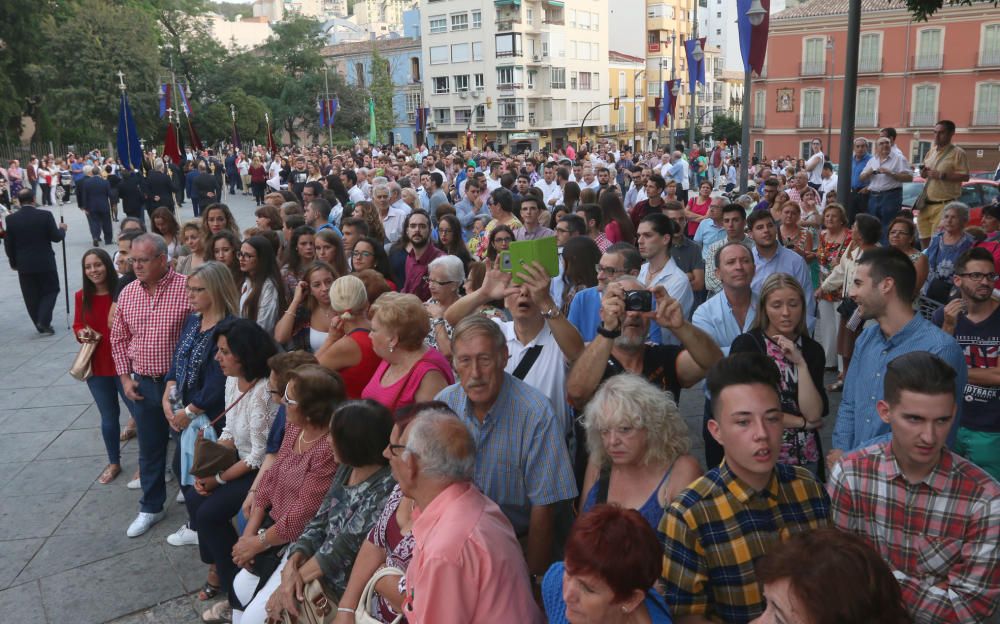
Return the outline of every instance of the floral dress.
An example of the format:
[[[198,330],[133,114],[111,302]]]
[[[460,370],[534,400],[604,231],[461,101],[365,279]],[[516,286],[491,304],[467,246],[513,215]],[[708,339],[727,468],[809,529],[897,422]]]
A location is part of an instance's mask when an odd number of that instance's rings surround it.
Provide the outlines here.
[[[372,544],[386,551],[387,555],[384,565],[400,569],[405,572],[412,557],[415,542],[412,532],[403,533],[397,521],[397,511],[404,497],[398,485],[396,485],[389,497],[381,515],[369,533],[367,539]],[[392,622],[398,614],[394,611],[389,602],[379,595],[377,601],[379,611],[373,615],[383,622]]]
[[[827,241],[827,231],[820,232],[819,242],[817,248],[817,256],[819,267],[819,273],[820,283],[822,283],[839,263],[842,255],[849,245],[851,241],[851,235],[848,230],[843,242]],[[835,301],[841,299],[840,292],[829,292],[821,291],[820,297],[826,301]]]
[[[783,432],[782,445],[778,461],[783,464],[792,465],[803,465],[820,461],[820,455],[815,432],[798,429],[785,428]],[[798,403],[798,368],[785,357],[781,349],[774,341],[765,340],[767,354],[777,365],[780,375],[780,398],[783,411],[787,413],[801,415]]]

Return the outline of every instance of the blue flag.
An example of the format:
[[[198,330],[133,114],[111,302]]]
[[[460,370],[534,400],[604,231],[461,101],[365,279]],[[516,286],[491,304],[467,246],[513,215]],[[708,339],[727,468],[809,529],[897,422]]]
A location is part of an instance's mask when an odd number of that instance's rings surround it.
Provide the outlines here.
[[[123,91],[121,95],[117,136],[117,150],[122,164],[125,168],[140,169],[142,161],[142,150],[131,109],[128,103],[127,94]]]
[[[689,84],[691,92],[695,90],[696,83],[699,82],[704,85],[706,84],[705,71],[705,62],[704,55],[701,61],[696,61],[693,56],[696,43],[700,41],[704,51],[705,38],[700,39],[689,39],[685,42],[685,46],[688,64]]]
[[[319,127],[322,128],[326,126],[326,104],[324,100],[317,99],[317,106],[319,110]]]

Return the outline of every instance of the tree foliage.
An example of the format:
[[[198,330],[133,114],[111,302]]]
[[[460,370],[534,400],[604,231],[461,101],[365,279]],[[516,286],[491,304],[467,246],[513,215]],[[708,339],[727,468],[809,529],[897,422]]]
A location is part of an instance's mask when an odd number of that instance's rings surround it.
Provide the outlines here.
[[[905,0],[906,6],[916,21],[926,21],[938,11],[947,6],[971,6],[974,4],[992,3],[995,7],[999,5],[998,0]]]
[[[731,145],[741,142],[742,129],[742,125],[740,121],[727,115],[719,115],[713,118],[712,129],[712,135],[716,141],[724,139]]]
[[[396,126],[393,108],[393,93],[394,87],[392,77],[392,69],[388,60],[379,53],[377,46],[373,45],[370,69],[370,87],[371,95],[374,100],[376,126],[379,142],[385,141],[386,134]]]

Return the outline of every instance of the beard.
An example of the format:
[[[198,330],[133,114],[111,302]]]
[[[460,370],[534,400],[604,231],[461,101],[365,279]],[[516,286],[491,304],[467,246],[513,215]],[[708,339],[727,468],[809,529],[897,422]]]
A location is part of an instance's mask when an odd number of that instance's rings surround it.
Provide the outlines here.
[[[621,350],[626,351],[633,352],[642,347],[645,342],[645,336],[641,334],[633,335],[629,335],[624,333],[614,340],[614,346]]]

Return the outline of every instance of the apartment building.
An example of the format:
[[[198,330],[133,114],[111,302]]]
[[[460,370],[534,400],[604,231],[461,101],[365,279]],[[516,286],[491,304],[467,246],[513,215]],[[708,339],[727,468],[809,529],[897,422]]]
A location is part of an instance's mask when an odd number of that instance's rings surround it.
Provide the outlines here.
[[[646,118],[643,77],[646,59],[612,50],[609,54],[608,85],[608,94],[612,104],[609,110],[609,123],[600,137],[614,142],[619,145],[642,145],[645,140]]]
[[[429,133],[430,143],[444,145],[487,144],[516,150],[563,147],[566,143],[596,138],[598,131],[608,123],[608,106],[591,111],[595,105],[607,102],[608,33],[608,0],[438,0],[420,0],[422,44],[426,75],[423,86],[424,106],[430,108]]]

